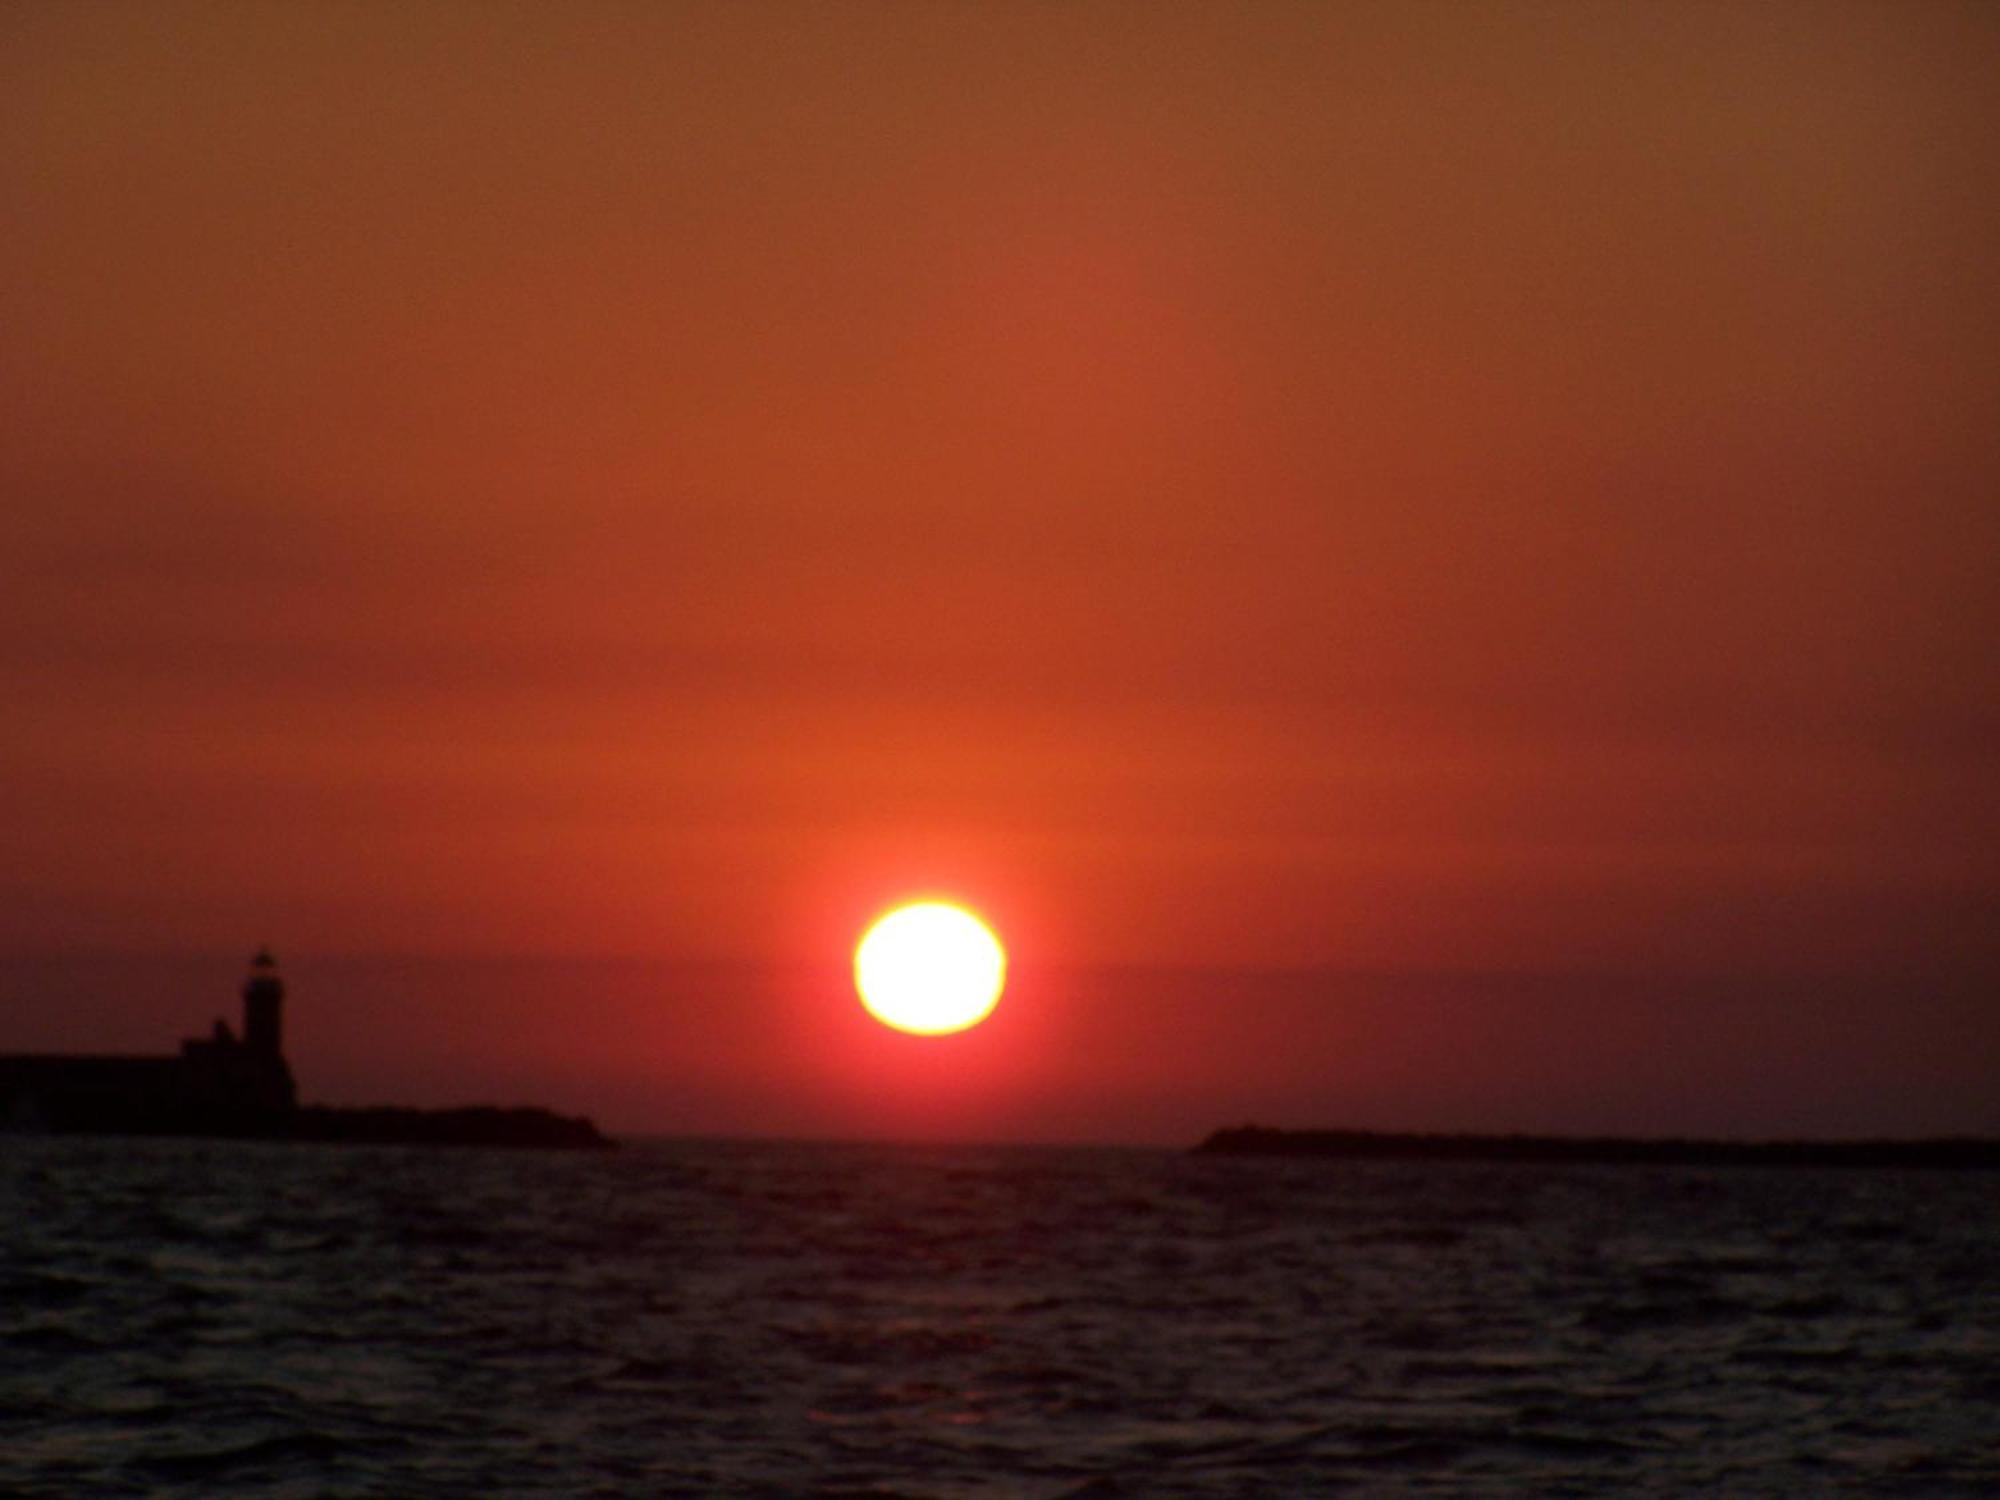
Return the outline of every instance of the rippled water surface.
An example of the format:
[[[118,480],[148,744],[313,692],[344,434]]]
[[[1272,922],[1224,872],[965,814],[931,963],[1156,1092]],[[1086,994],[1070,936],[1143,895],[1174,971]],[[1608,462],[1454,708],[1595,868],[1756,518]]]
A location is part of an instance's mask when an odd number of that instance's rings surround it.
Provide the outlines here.
[[[12,1495],[739,1495],[1096,1497],[1644,1492],[1992,1494],[2000,1491],[2000,1179],[1982,1174],[1284,1163],[1107,1150],[665,1143],[594,1155],[0,1137],[0,1493]]]

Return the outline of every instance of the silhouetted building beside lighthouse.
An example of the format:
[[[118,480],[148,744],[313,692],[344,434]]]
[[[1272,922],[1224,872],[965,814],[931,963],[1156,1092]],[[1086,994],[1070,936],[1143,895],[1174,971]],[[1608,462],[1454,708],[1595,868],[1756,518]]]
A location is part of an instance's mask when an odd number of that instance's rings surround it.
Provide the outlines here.
[[[26,1055],[0,1056],[0,1129],[165,1134],[259,1134],[283,1124],[296,1110],[296,1088],[282,1049],[283,984],[268,950],[256,954],[242,990],[242,1035],[218,1018],[209,1036],[184,1041],[178,1056],[90,1056]]]

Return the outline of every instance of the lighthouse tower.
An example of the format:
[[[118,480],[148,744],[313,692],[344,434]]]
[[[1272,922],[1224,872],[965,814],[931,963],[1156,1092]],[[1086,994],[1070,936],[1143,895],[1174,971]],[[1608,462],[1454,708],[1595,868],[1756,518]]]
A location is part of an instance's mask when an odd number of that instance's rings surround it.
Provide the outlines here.
[[[274,958],[268,949],[260,949],[253,958],[249,975],[243,985],[243,1043],[251,1053],[264,1059],[277,1060],[282,1059],[282,1008],[284,989]]]

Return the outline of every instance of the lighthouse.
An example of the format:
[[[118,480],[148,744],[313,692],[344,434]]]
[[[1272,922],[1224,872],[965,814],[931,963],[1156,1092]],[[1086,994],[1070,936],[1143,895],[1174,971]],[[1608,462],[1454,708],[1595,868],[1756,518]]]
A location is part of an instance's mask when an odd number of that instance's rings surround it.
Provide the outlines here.
[[[273,956],[266,947],[256,953],[242,991],[243,1007],[243,1043],[252,1054],[262,1058],[276,1060],[282,1058],[282,1007],[284,988]]]

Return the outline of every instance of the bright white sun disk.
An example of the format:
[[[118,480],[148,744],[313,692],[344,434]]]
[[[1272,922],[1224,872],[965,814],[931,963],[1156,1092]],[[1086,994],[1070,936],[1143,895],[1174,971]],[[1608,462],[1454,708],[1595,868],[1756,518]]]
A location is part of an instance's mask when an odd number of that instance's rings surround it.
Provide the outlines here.
[[[855,953],[855,982],[866,1009],[885,1024],[912,1033],[932,1035],[961,1031],[985,1019],[996,1005],[1005,981],[1005,954],[995,935],[978,918],[958,906],[936,901],[907,905],[881,918],[866,932]]]

